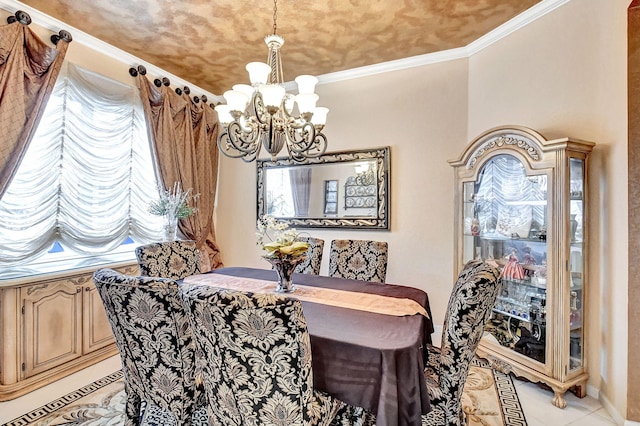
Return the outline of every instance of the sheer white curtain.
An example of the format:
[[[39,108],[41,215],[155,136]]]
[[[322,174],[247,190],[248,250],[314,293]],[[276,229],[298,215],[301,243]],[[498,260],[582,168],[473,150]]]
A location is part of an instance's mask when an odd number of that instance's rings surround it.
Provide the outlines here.
[[[509,155],[498,155],[485,164],[480,175],[476,192],[476,210],[474,214],[478,217],[481,229],[485,229],[495,227],[495,222],[492,227],[487,223],[500,218],[501,210],[508,208],[521,217],[519,221],[525,221],[526,215],[540,226],[546,224],[545,214],[546,208],[546,185],[546,175],[527,176],[524,166],[516,157]]]
[[[289,175],[291,184],[293,201],[295,214],[296,217],[300,216],[305,217],[309,215],[310,197],[312,173],[311,167],[297,167],[295,168],[289,168]]]
[[[107,253],[120,245],[129,237],[141,243],[160,239],[163,218],[147,213],[148,203],[158,196],[156,175],[137,89],[69,64],[66,69],[62,71],[41,122],[15,177],[0,202],[0,263],[8,266],[28,263],[49,250],[54,241],[60,241],[64,246],[85,254]]]

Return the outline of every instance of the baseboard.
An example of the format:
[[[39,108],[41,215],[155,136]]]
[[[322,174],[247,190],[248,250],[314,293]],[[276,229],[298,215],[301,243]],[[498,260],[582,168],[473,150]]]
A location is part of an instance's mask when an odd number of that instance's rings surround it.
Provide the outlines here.
[[[599,400],[600,398],[600,393],[599,388],[595,387],[596,386],[588,385],[587,383],[587,395],[594,398]]]
[[[612,418],[617,425],[632,426],[640,426],[640,423],[632,421],[626,420],[624,416],[621,415],[605,396],[605,395],[599,392],[599,400],[603,407]]]

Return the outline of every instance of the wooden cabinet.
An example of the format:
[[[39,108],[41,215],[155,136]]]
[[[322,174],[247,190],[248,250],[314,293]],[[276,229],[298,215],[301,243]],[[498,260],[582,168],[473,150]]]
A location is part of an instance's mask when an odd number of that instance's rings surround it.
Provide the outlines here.
[[[587,272],[588,223],[587,218],[587,158],[595,144],[570,138],[548,140],[533,130],[522,127],[499,127],[484,133],[470,143],[459,159],[450,162],[456,171],[455,258],[456,273],[469,259],[478,258],[495,262],[502,269],[501,290],[477,352],[479,356],[489,359],[495,368],[538,382],[544,382],[554,390],[553,404],[561,408],[566,406],[564,395],[569,388],[581,397],[586,396],[587,364],[585,353],[585,303],[588,291]]]
[[[82,340],[81,330],[82,318],[82,288],[74,285],[70,281],[63,280],[26,286],[19,289],[22,304],[23,342],[24,354],[21,378],[28,378],[75,359],[83,355],[81,346]]]
[[[92,280],[86,277],[82,277],[76,284],[83,287],[83,318],[88,318],[90,321],[83,321],[83,353],[88,353],[114,343],[113,333],[99,294]],[[132,273],[137,274],[137,271]]]
[[[55,275],[24,278],[3,282],[0,288],[0,340],[2,347],[0,354],[0,401],[10,400],[68,375],[116,354],[117,350],[109,323],[100,298],[93,283],[92,274],[99,267],[94,267]],[[128,263],[113,267],[127,274],[138,275],[138,265]]]

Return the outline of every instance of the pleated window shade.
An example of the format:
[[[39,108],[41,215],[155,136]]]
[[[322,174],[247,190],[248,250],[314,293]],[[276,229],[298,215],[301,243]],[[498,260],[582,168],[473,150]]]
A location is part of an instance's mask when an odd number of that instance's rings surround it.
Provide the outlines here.
[[[71,64],[66,64],[59,78],[37,131],[7,191],[0,201],[0,264],[9,266],[30,264],[45,255],[57,241],[69,252],[73,252],[79,257],[112,252],[130,239],[140,243],[156,241],[162,236],[163,217],[150,215],[147,210],[149,202],[158,197],[156,169],[149,142],[142,108],[137,88],[120,83]]]

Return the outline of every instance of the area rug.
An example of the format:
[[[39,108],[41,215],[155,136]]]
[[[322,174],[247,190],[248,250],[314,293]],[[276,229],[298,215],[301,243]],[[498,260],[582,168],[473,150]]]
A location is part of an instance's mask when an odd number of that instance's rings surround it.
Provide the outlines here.
[[[118,371],[91,384],[66,395],[7,423],[2,426],[41,425],[65,425],[112,426],[125,424],[123,416],[125,401],[122,377],[122,372]],[[523,426],[527,425],[516,391],[512,377],[491,369],[486,361],[475,359],[472,364],[463,393],[463,408],[469,417],[471,426]]]
[[[462,400],[462,406],[469,419],[469,426],[526,426],[527,424],[516,390],[515,385],[511,376],[492,369],[486,360],[475,358],[472,363],[464,388]]]

